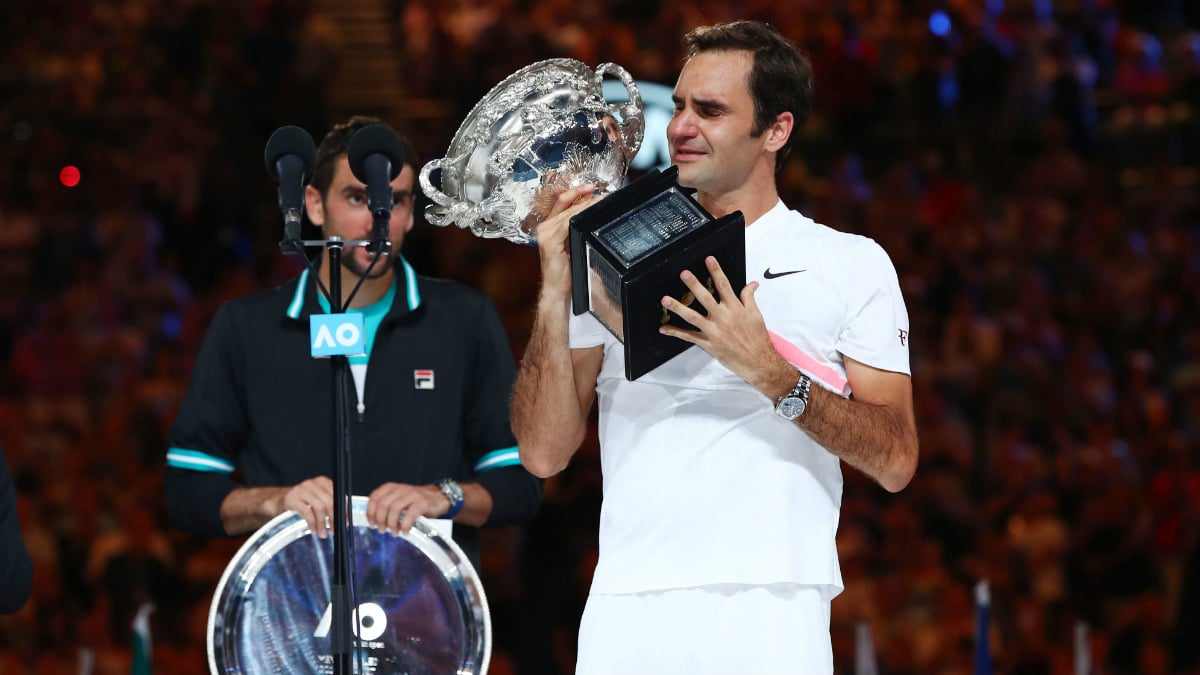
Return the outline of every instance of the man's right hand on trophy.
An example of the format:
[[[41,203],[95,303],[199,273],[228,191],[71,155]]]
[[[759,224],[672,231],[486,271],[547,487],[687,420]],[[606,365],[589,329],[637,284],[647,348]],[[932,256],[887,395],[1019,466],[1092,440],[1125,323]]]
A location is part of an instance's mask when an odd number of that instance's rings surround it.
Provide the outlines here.
[[[283,511],[292,510],[299,514],[307,523],[311,531],[321,538],[325,538],[332,528],[332,519],[334,511],[334,492],[332,480],[326,476],[318,476],[306,480],[288,489],[283,498]]]
[[[539,251],[543,275],[543,292],[552,292],[556,297],[567,298],[571,296],[571,268],[568,239],[570,220],[574,215],[598,202],[608,194],[597,189],[597,185],[589,183],[565,190],[558,195],[551,210],[546,219],[536,226],[536,240]]]

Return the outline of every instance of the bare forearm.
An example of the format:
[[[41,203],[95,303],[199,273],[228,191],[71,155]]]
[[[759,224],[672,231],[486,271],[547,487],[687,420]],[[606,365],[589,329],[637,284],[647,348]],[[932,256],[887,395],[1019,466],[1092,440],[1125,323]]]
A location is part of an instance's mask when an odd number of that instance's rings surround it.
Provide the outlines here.
[[[227,534],[238,535],[253,531],[284,511],[283,502],[289,488],[283,487],[239,487],[228,494],[221,505],[221,519]]]
[[[582,441],[586,430],[586,419],[581,407],[575,381],[568,337],[569,298],[553,297],[543,292],[529,342],[520,366],[513,396],[511,421],[518,443],[522,463],[532,474],[547,478],[563,470]]]
[[[533,329],[519,369],[512,402],[511,423],[518,442],[521,462],[530,473],[544,479],[561,471],[582,442],[586,429],[586,416],[594,399],[595,373],[591,369],[599,359],[588,359],[590,381],[581,386],[569,342],[569,320],[572,280],[568,240],[570,217],[589,205],[595,186],[588,184],[565,190],[558,195],[549,217],[537,226],[537,235],[542,281]]]
[[[810,403],[805,413],[796,421],[813,439],[846,462],[875,480],[892,493],[904,488],[910,480],[916,464],[917,446],[915,426],[910,418],[894,408],[840,397],[818,386],[812,386],[810,394]]]

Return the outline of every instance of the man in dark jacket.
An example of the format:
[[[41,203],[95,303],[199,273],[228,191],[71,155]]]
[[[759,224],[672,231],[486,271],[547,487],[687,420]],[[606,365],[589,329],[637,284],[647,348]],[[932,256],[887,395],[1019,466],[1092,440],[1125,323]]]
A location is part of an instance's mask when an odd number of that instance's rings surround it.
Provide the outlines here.
[[[478,565],[478,527],[517,523],[532,518],[541,500],[541,481],[521,467],[506,408],[516,372],[509,345],[493,305],[484,295],[455,283],[418,275],[398,251],[413,222],[416,157],[408,146],[404,168],[392,182],[393,200],[389,234],[393,252],[371,265],[373,253],[360,246],[346,246],[340,264],[343,303],[362,278],[347,312],[362,314],[367,355],[349,358],[352,377],[347,377],[351,492],[369,497],[367,513],[370,524],[381,531],[408,531],[419,516],[454,519],[454,539]],[[298,512],[318,536],[325,537],[333,517],[334,389],[329,361],[312,358],[308,317],[328,311],[328,302],[318,289],[330,288],[329,251],[324,250],[318,268],[281,287],[228,302],[215,314],[197,359],[189,387],[169,440],[166,497],[169,514],[178,527],[207,536],[248,534],[287,509]],[[333,129],[320,144],[306,199],[306,212],[327,238],[337,235],[346,241],[371,239],[372,221],[364,184],[353,176],[346,155],[351,135],[376,119],[356,118]]]

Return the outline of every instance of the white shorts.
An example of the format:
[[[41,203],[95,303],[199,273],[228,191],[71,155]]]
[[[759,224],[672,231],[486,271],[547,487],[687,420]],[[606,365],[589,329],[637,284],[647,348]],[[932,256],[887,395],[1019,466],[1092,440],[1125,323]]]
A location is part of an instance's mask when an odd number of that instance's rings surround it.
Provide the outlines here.
[[[576,675],[763,675],[778,674],[832,675],[833,661],[829,630],[830,604],[821,587],[786,584],[763,586],[723,584],[701,587],[632,594],[590,594],[581,621]]]

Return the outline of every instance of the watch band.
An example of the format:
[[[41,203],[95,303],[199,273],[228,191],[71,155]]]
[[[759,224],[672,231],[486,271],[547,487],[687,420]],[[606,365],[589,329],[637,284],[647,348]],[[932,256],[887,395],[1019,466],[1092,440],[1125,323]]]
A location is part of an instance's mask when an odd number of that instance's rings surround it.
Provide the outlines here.
[[[811,379],[807,374],[801,372],[795,386],[786,394],[777,399],[775,407],[776,414],[790,421],[795,420],[803,415],[808,406],[810,393]]]
[[[455,481],[449,478],[445,478],[438,482],[437,486],[450,502],[451,506],[447,512],[440,517],[444,518],[451,518],[461,511],[465,503],[465,494],[461,486]]]

